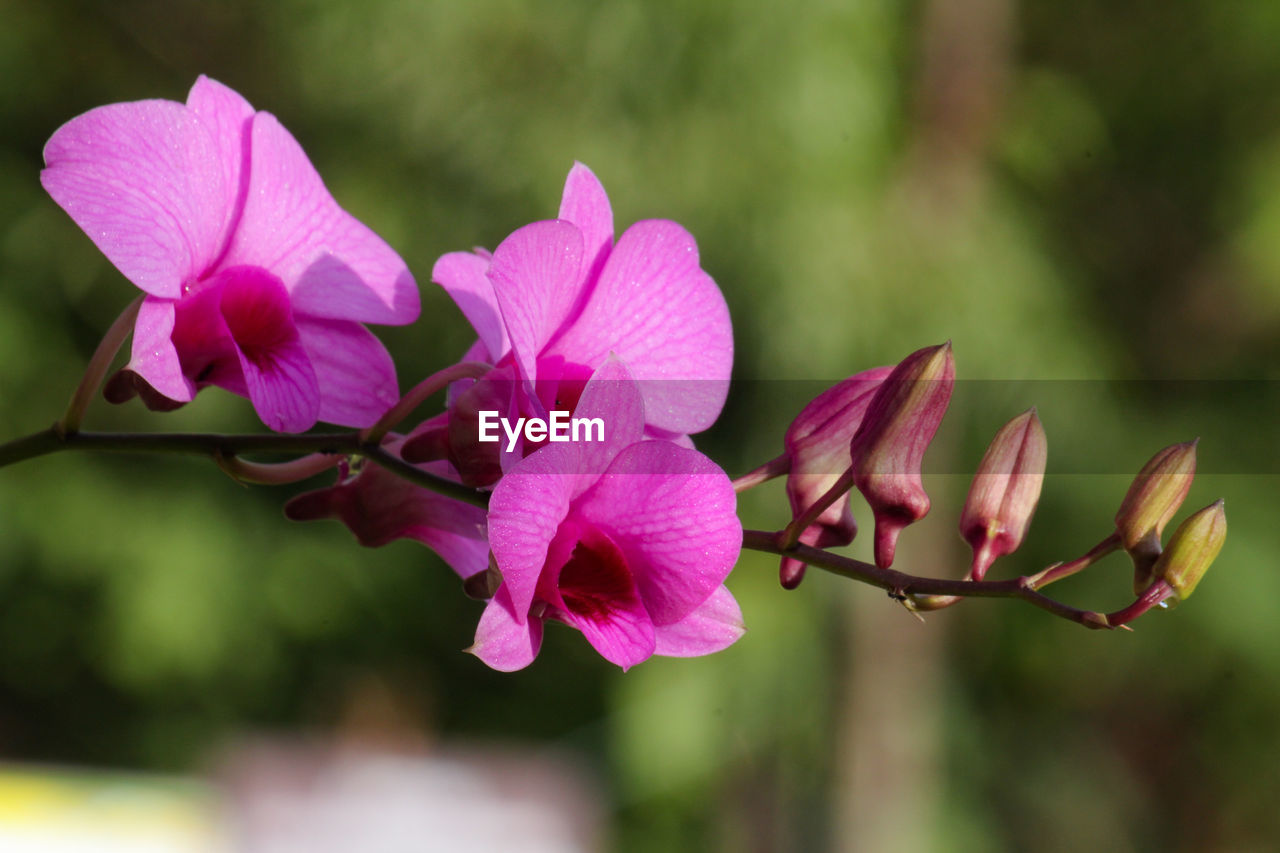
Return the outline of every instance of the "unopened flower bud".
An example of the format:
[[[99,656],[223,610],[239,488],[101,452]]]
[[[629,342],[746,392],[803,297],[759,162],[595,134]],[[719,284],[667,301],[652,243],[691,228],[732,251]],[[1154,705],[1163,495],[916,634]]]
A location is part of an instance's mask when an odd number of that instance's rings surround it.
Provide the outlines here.
[[[1115,517],[1117,531],[1123,548],[1130,554],[1135,566],[1134,586],[1135,592],[1145,589],[1153,578],[1153,566],[1162,551],[1161,540],[1163,529],[1176,512],[1188,493],[1195,475],[1197,439],[1164,448],[1152,457],[1143,467],[1131,485]]]
[[[839,480],[849,466],[849,446],[878,388],[891,371],[892,367],[879,367],[856,374],[826,390],[807,405],[788,428],[784,441],[789,467],[786,488],[794,519],[799,518],[818,503]],[[856,524],[849,507],[849,497],[846,492],[828,506],[797,537],[801,543],[821,548],[850,544],[856,534]],[[806,564],[785,556],[781,562],[780,579],[784,588],[794,589],[803,578]]]
[[[1036,410],[1032,408],[1012,420],[999,430],[988,448],[974,477],[959,523],[961,535],[974,550],[970,578],[980,581],[995,560],[1016,550],[1022,542],[1039,500],[1047,458],[1047,440]]]
[[[951,346],[948,342],[942,345],[921,349],[906,357],[889,375],[878,390],[850,446],[853,468],[853,482],[869,503],[875,516],[874,562],[883,569],[892,564],[898,536],[906,526],[924,517],[931,506],[920,476],[922,459],[945,413],[953,389],[955,369]]]
[[[1178,600],[1183,600],[1190,596],[1198,583],[1219,553],[1225,541],[1227,529],[1223,499],[1219,500],[1184,520],[1173,533],[1167,547],[1156,562],[1153,569],[1153,578],[1165,581],[1175,592]]]

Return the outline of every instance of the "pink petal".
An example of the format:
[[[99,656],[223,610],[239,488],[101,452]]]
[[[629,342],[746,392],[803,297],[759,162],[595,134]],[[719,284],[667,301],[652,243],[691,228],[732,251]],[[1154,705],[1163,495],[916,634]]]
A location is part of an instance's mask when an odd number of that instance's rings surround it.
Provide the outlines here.
[[[536,658],[542,641],[542,620],[538,618],[523,619],[524,611],[514,607],[504,583],[498,589],[485,608],[478,625],[474,644],[467,650],[482,660],[485,664],[498,671],[511,672],[525,668]]]
[[[536,359],[575,308],[580,291],[583,249],[583,235],[575,225],[560,221],[541,221],[522,227],[505,239],[495,250],[489,273],[514,354],[524,380],[536,379]]]
[[[177,299],[184,283],[199,276],[216,259],[235,198],[235,188],[226,186],[217,146],[208,129],[182,104],[159,99],[99,107],[69,121],[56,131],[43,150],[47,166],[40,176],[43,186],[127,279],[151,295]]]
[[[490,263],[489,257],[470,252],[455,252],[440,256],[432,269],[432,280],[444,288],[476,331],[488,354],[488,360],[496,362],[511,348],[492,284],[487,275]]]
[[[175,321],[175,303],[171,300],[147,296],[140,307],[133,334],[131,359],[127,368],[142,377],[153,389],[169,399],[179,402],[188,402],[194,398],[195,386],[184,376],[178,353],[171,339]]]
[[[595,288],[581,314],[547,352],[562,355],[569,361],[590,365],[599,364],[612,352],[625,361],[642,387],[647,421],[657,427],[677,433],[696,433],[712,425],[726,398],[733,355],[732,331],[727,306],[715,282],[700,268],[696,243],[686,230],[672,221],[652,220],[635,224],[624,233],[609,256]]]
[[[741,610],[731,593],[722,585],[715,590],[710,597],[684,618],[677,622],[656,628],[656,654],[671,657],[695,657],[721,651],[736,642],[745,632]]]
[[[399,400],[399,394],[394,363],[383,345],[366,327],[354,322],[297,317],[295,321],[300,339],[315,372],[320,397],[319,420],[348,427],[364,428],[372,425]]]
[[[504,431],[499,427],[497,442],[480,442],[479,437],[479,413],[483,411],[497,412],[500,418],[516,418],[514,367],[509,364],[495,369],[450,400],[448,429],[450,458],[458,469],[465,484],[475,487],[491,486],[501,477],[505,469],[515,462],[507,462],[508,455],[521,459],[519,446],[511,455],[506,450],[508,442]],[[411,439],[406,449],[407,458],[420,458],[416,440]]]
[[[227,240],[237,227],[247,194],[250,158],[250,129],[255,110],[238,92],[201,74],[188,94],[187,107],[208,130],[218,152],[218,159],[230,204],[226,226],[220,240],[218,257],[225,253]]]
[[[624,556],[615,544],[595,531],[587,531],[583,539],[576,542],[564,565],[557,569],[554,583],[547,585],[545,598],[553,605],[555,617],[580,630],[591,644],[602,656],[625,669],[650,657],[655,650],[655,628],[636,589],[635,582]]]
[[[571,444],[556,444],[545,447],[524,459],[499,481],[491,496],[488,517],[490,545],[510,595],[518,621],[522,624],[532,604],[539,579],[548,560],[549,549],[569,511],[570,501],[579,484],[577,448]]]
[[[317,420],[320,407],[320,394],[316,374],[292,318],[288,295],[278,280],[253,267],[237,267],[224,272],[220,300],[221,314],[234,341],[247,393],[264,424],[275,431],[300,432],[310,428]]]
[[[250,264],[265,267],[285,281],[298,315],[388,324],[412,323],[419,313],[419,292],[402,259],[377,235],[337,205],[296,140],[270,113],[258,112],[251,123],[252,161],[245,207],[225,259],[225,265]]]
[[[575,162],[567,178],[564,188],[558,218],[572,223],[582,231],[584,242],[585,277],[587,281],[595,281],[613,244],[614,225],[610,203],[603,187],[592,171],[583,164]]]
[[[741,547],[742,528],[736,513],[736,496],[728,477],[716,464],[702,454],[664,442],[646,441],[627,448],[615,459],[599,482],[583,495],[573,510],[584,523],[600,528],[623,550],[646,607],[656,625],[668,625],[686,617],[721,585],[733,567]]]
[[[376,465],[369,464],[358,475],[332,487],[298,495],[285,505],[286,517],[296,521],[334,518],[343,522],[363,546],[379,547],[399,538],[414,539],[431,548],[463,579],[487,569],[489,550],[485,535],[485,515],[483,510],[448,498],[414,485]],[[430,472],[456,480],[451,468],[444,462],[422,467]],[[387,444],[387,448],[394,452],[397,444]]]
[[[623,450],[642,439],[644,431],[644,412],[639,385],[633,379],[625,364],[611,356],[593,375],[584,389],[573,414],[574,418],[598,418],[603,421],[604,441],[578,442],[581,464],[580,471],[598,476],[603,474],[613,460]],[[578,489],[584,489],[595,481],[594,477],[587,481],[580,481]]]

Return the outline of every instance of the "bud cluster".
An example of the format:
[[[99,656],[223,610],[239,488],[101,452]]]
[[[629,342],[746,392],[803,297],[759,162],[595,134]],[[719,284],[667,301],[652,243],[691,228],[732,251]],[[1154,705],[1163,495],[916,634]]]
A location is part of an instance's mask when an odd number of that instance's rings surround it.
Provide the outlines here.
[[[895,367],[864,372],[834,386],[807,406],[788,431],[785,457],[793,519],[777,540],[782,553],[782,586],[793,589],[803,576],[803,564],[790,554],[798,545],[824,547],[851,543],[857,530],[847,497],[855,487],[867,501],[875,522],[873,549],[875,566],[883,571],[891,566],[902,530],[925,516],[932,505],[921,478],[922,461],[948,407],[956,374],[950,342],[912,352]],[[1115,516],[1115,531],[1080,559],[1054,565],[1024,582],[1033,591],[1082,570],[1113,551],[1123,549],[1133,560],[1135,603],[1111,616],[1082,611],[1077,621],[1097,627],[1119,627],[1156,604],[1188,597],[1222,547],[1227,528],[1221,499],[1186,519],[1163,547],[1162,534],[1190,490],[1195,471],[1196,440],[1167,447],[1156,454],[1139,472]],[[1047,435],[1034,407],[1011,419],[996,433],[977,468],[959,519],[959,532],[973,551],[967,582],[983,582],[992,563],[1022,546],[1041,495],[1047,460]],[[913,610],[934,609],[955,603],[959,596],[947,594],[900,597]],[[820,461],[828,473],[841,452],[848,468],[842,477],[818,473]]]

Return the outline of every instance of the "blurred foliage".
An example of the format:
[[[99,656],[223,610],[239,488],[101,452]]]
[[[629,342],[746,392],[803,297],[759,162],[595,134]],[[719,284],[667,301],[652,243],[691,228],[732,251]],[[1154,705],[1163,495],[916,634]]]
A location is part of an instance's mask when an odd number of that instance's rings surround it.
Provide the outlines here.
[[[1280,5],[1264,2],[1014,4],[1011,0],[775,4],[761,0],[698,4],[516,0],[226,3],[0,0],[0,439],[45,427],[62,408],[98,338],[134,291],[39,188],[40,146],[61,122],[102,103],[153,97],[181,100],[199,72],[218,78],[279,117],[303,144],[338,200],[402,252],[424,288],[423,319],[409,328],[381,330],[406,385],[462,353],[472,337],[451,302],[427,280],[439,253],[498,242],[518,225],[553,215],[571,161],[588,162],[609,189],[619,230],[641,217],[672,217],[691,229],[734,314],[740,383],[720,424],[699,443],[733,473],[776,455],[789,416],[827,381],[950,337],[963,378],[993,381],[962,387],[934,455],[936,511],[911,535],[949,541],[967,470],[1005,419],[1037,403],[1050,438],[1051,477],[1028,544],[1009,564],[1022,572],[1080,553],[1105,533],[1128,478],[1160,446],[1201,434],[1201,471],[1187,508],[1226,496],[1232,535],[1194,603],[1144,619],[1133,636],[1090,634],[1019,605],[973,602],[916,627],[940,661],[919,701],[938,702],[931,746],[931,808],[917,817],[933,850],[1265,850],[1280,833],[1272,792],[1280,788],[1280,640],[1275,512],[1280,312]],[[465,654],[479,610],[435,557],[411,542],[364,551],[337,525],[290,526],[278,510],[289,490],[242,489],[199,460],[66,455],[0,471],[0,756],[173,769],[200,768],[228,734],[246,729],[333,730],[357,685],[370,674],[395,686],[418,724],[442,735],[554,741],[592,756],[613,802],[620,850],[827,849],[840,841],[850,663],[878,654],[850,625],[851,599],[881,594],[818,575],[793,594],[776,589],[774,561],[747,554],[731,580],[751,630],[731,651],[700,661],[653,660],[622,676],[569,631],[553,631],[536,666],[514,676],[492,673]],[[95,404],[88,423],[99,429],[255,429],[247,402],[211,391],[173,416]],[[1125,601],[1129,570],[1120,559],[1066,587],[1080,602]],[[779,525],[786,501],[773,484],[743,498],[748,525]]]

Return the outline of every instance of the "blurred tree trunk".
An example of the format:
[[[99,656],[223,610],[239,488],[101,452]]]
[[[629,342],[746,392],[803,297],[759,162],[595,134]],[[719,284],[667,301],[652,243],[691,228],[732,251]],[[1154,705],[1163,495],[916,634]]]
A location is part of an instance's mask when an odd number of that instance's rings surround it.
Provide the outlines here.
[[[876,593],[855,587],[840,602],[847,619],[847,647],[842,702],[836,716],[837,748],[832,835],[836,849],[846,851],[910,851],[939,849],[947,829],[939,824],[943,764],[942,715],[946,706],[945,640],[953,613],[934,613],[925,625]],[[910,141],[898,190],[907,203],[891,207],[924,248],[944,241],[929,240],[931,231],[942,236],[979,198],[990,134],[998,119],[1010,62],[1013,0],[929,0],[922,6],[918,33],[919,55]],[[951,524],[937,521],[907,530],[899,548],[898,563],[909,572],[961,572],[966,563]],[[935,512],[955,517],[962,491],[949,499],[934,493]],[[941,461],[955,455],[936,443],[927,458],[935,470],[957,470]]]

